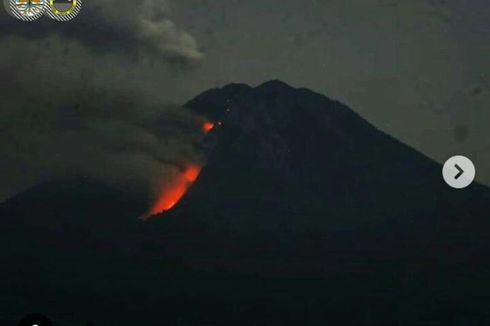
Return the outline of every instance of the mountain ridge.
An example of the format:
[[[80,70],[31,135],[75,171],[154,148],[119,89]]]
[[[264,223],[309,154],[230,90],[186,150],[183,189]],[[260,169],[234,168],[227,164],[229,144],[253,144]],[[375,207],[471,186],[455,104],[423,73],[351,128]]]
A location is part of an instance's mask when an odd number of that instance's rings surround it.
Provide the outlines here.
[[[369,266],[383,260],[399,267],[411,261],[443,260],[448,265],[463,261],[470,262],[463,252],[470,249],[481,254],[489,250],[488,246],[481,243],[483,230],[490,226],[484,214],[490,199],[488,189],[475,183],[464,191],[456,191],[445,184],[441,175],[441,165],[376,128],[361,118],[352,123],[349,118],[358,115],[340,103],[311,92],[274,83],[270,93],[264,86],[258,94],[251,87],[225,87],[201,94],[188,103],[188,108],[223,123],[207,136],[211,146],[208,164],[204,166],[199,177],[181,201],[171,210],[149,221],[149,225],[162,226],[170,232],[174,227],[183,235],[192,224],[192,242],[180,244],[170,250],[204,268],[212,266],[235,271],[246,270],[251,273],[282,274],[286,265],[290,275],[318,275],[334,270],[350,269],[340,256],[347,255],[353,261]],[[321,123],[299,124],[296,114],[320,110],[331,120],[339,116],[336,132]],[[311,97],[319,101],[271,101],[269,94],[277,91],[277,85],[289,95],[276,94],[276,98]],[[453,238],[464,239],[465,245],[457,250],[453,248]],[[319,257],[329,257],[338,261],[328,266]],[[292,151],[290,156],[275,154],[278,148]],[[445,250],[452,250],[454,257],[448,256]],[[288,111],[285,117],[274,113]],[[278,161],[290,167],[283,170]],[[483,262],[480,258],[472,262],[479,264]],[[247,122],[251,116],[255,121]],[[306,106],[295,107],[299,103]]]
[[[285,158],[295,147],[298,157],[308,152],[299,150],[302,144],[294,144],[296,137],[309,142],[306,146],[321,148],[339,155],[344,154],[350,150],[349,156],[335,156],[331,158],[342,162],[355,173],[354,167],[362,167],[364,162],[389,166],[389,164],[398,165],[396,173],[400,174],[403,167],[411,174],[426,173],[429,168],[433,181],[440,181],[440,165],[421,153],[381,131],[344,105],[321,95],[304,89],[293,88],[282,82],[274,80],[253,88],[242,84],[232,84],[203,93],[187,103],[186,106],[195,111],[223,124],[208,137],[220,138],[224,142],[237,137],[241,137],[239,142],[246,144],[246,139],[255,137],[254,143],[248,145],[255,148],[256,152],[249,151],[248,156],[260,156],[263,148],[272,154],[264,154],[264,161],[277,162],[279,157]],[[318,148],[317,153],[309,152],[302,160],[312,162],[323,155]],[[377,156],[386,156],[386,162],[375,161]],[[316,132],[300,131],[309,128],[317,128]],[[411,160],[416,162],[402,162],[407,156],[411,156]],[[263,98],[258,103],[254,102],[253,97]],[[297,98],[303,100],[298,109]],[[322,170],[322,165],[316,165],[317,169]],[[288,139],[284,143],[276,139]],[[324,160],[325,167],[329,166],[327,160]],[[236,142],[235,147],[244,147]],[[357,165],[353,163],[356,159],[360,161]],[[333,139],[330,143],[324,139]],[[376,169],[374,173],[382,173]],[[275,95],[271,100],[270,94]],[[383,150],[389,152],[384,155]],[[358,156],[355,152],[362,152]],[[303,117],[310,114],[309,118]],[[355,165],[351,168],[348,164]],[[373,147],[366,151],[369,146]],[[445,191],[449,190],[441,187]],[[390,158],[391,153],[394,157]]]
[[[263,324],[316,324],[325,322],[340,325],[423,325],[430,321],[443,325],[459,320],[483,324],[489,320],[487,261],[490,250],[488,239],[490,200],[488,188],[475,184],[460,192],[450,188],[442,180],[440,164],[380,131],[346,106],[319,94],[273,81],[253,88],[243,84],[234,84],[202,93],[187,103],[187,107],[214,122],[216,127],[205,137],[209,160],[187,193],[174,208],[145,222],[137,219],[140,204],[103,185],[87,180],[63,180],[41,185],[0,205],[1,224],[0,245],[8,262],[0,272],[0,286],[5,289],[3,301],[16,310],[19,302],[42,311],[80,311],[108,324],[140,324],[143,317],[160,326],[162,310],[169,323],[196,325],[206,321],[212,324],[260,325],[265,312],[268,317]],[[28,294],[23,289],[39,289]]]

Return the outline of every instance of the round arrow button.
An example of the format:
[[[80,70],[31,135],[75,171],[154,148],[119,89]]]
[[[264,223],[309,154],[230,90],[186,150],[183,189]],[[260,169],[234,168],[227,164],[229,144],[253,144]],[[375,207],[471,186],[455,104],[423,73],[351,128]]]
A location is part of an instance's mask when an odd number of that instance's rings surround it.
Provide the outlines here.
[[[475,166],[471,160],[464,156],[458,155],[459,156],[454,156],[447,160],[443,167],[443,172],[442,170],[443,177],[446,183],[453,188],[458,189],[463,189],[467,187],[472,184],[475,178],[476,174]]]

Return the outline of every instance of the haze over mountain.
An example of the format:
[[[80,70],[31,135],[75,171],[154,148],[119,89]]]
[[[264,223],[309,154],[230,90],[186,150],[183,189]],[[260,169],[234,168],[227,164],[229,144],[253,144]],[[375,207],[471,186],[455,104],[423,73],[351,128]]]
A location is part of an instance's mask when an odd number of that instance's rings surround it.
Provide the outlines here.
[[[490,320],[488,311],[490,283],[485,273],[490,246],[488,241],[490,194],[488,188],[475,184],[463,191],[452,190],[443,182],[440,165],[374,127],[343,104],[305,89],[296,89],[276,80],[253,88],[239,83],[206,91],[187,103],[187,107],[214,122],[215,127],[206,137],[208,160],[194,184],[174,208],[145,222],[137,219],[145,210],[145,201],[83,178],[59,180],[40,185],[7,201],[0,206],[2,246],[6,263],[0,275],[2,294],[0,298],[9,313],[0,313],[0,321],[11,322],[16,316],[10,311],[46,311],[61,323],[92,322],[97,325],[142,323],[146,325],[160,325],[162,321],[187,325],[216,324],[296,324],[311,325],[321,323],[364,325],[482,324]]]

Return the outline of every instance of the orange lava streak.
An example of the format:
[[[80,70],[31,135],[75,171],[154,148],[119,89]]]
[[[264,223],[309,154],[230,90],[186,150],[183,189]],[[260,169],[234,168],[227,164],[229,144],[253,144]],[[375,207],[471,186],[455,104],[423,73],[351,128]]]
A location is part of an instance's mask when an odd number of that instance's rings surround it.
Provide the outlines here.
[[[214,123],[208,121],[204,123],[202,128],[204,133],[206,134],[210,132],[214,127]]]
[[[146,219],[153,215],[155,215],[169,210],[173,208],[181,199],[185,194],[189,188],[199,175],[201,168],[196,165],[189,165],[183,172],[176,175],[173,180],[161,190],[155,202],[149,211],[145,214],[144,219]]]
[[[200,173],[201,168],[199,166],[193,165],[191,165],[187,167],[183,174],[185,178],[188,182],[192,183],[196,180]]]

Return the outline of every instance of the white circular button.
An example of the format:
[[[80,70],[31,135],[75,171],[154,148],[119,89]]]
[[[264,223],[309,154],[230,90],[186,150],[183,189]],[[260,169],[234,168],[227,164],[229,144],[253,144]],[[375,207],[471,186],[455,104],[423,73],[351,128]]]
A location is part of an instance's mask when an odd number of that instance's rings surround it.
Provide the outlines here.
[[[451,157],[444,165],[442,173],[445,181],[450,187],[457,189],[463,189],[467,187],[472,184],[475,178],[476,174],[475,166],[471,160],[464,156],[459,155]]]

